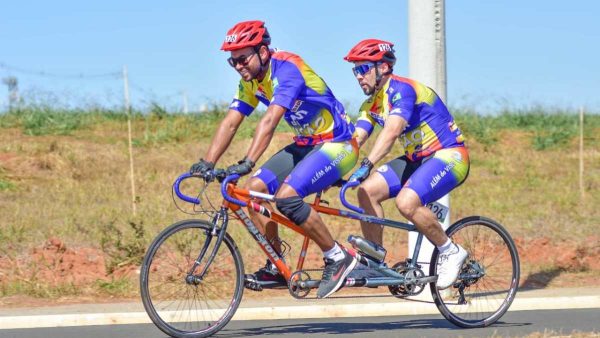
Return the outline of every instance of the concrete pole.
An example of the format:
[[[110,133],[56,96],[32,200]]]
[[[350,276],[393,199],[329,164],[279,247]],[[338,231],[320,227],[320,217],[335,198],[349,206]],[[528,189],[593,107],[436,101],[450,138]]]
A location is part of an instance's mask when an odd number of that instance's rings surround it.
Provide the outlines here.
[[[183,112],[184,114],[188,114],[188,102],[187,91],[183,90],[185,91],[182,91],[183,101]]]
[[[445,0],[408,0],[408,21],[409,25],[408,32],[409,37],[408,44],[409,77],[426,85],[435,90],[442,100],[446,103],[446,62],[445,39]],[[417,262],[423,262],[423,270],[427,275],[429,267],[429,263],[434,246],[428,240],[424,239]],[[412,255],[417,236],[417,232],[410,232],[409,237],[409,256]],[[448,209],[449,205],[449,196],[447,195],[436,201]],[[448,211],[442,225],[446,229],[450,226],[449,219],[450,215]]]

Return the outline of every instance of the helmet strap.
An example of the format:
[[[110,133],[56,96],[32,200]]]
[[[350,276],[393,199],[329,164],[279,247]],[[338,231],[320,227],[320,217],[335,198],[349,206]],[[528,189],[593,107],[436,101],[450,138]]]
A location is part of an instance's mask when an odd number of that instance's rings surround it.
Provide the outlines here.
[[[376,77],[375,86],[378,87],[382,77],[382,74],[379,72],[378,68],[379,62],[375,63],[375,71]]]
[[[264,77],[264,75],[265,75],[270,62],[271,54],[269,48],[265,45],[267,47],[268,53],[268,59],[265,63],[260,56],[260,48],[264,45],[259,45],[254,47],[254,51],[258,54],[259,60],[261,66],[256,76],[257,78],[261,76]]]

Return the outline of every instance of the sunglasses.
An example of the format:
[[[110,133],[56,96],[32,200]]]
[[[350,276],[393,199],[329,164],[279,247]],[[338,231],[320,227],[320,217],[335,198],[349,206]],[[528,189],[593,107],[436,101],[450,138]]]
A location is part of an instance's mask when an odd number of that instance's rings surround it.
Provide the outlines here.
[[[355,67],[352,68],[352,70],[355,76],[361,75],[362,76],[368,72],[377,65],[374,63],[364,63],[366,64],[359,65]]]
[[[227,60],[231,67],[235,67],[239,64],[242,66],[247,66],[250,61],[253,55],[258,54],[255,52],[251,53],[253,54],[247,55],[242,55],[236,58],[230,57]]]

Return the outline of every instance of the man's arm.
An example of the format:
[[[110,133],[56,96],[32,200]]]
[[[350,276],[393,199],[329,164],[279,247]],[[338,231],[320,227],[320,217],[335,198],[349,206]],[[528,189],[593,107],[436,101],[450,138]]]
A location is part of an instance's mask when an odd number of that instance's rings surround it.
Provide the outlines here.
[[[265,114],[258,124],[253,140],[246,157],[253,162],[256,163],[267,148],[273,136],[276,127],[286,111],[286,108],[276,104],[270,104]]]
[[[407,121],[403,118],[397,115],[390,115],[385,122],[384,127],[378,136],[372,149],[367,157],[371,163],[375,164],[388,154],[394,142],[406,127]]]
[[[369,134],[367,131],[359,127],[357,127],[355,132],[356,138],[359,148],[366,142],[370,135]]]
[[[230,109],[224,119],[223,119],[214,135],[208,150],[204,159],[209,162],[216,163],[228,147],[232,140],[245,116],[236,110]]]

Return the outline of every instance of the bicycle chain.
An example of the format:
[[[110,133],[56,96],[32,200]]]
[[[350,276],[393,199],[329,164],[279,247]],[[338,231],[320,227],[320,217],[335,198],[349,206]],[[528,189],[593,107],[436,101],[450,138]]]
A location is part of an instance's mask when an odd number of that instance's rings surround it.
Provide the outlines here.
[[[415,296],[408,293],[406,296],[400,296],[389,293],[389,294],[360,295],[343,295],[335,296],[333,295],[326,298],[327,299],[339,299],[360,298],[382,298],[387,297],[404,298],[410,296]],[[295,296],[288,286],[288,291],[295,299],[302,300],[311,300],[320,299],[315,296],[307,297],[299,297]],[[307,269],[303,270],[299,270],[294,272],[293,274],[300,272],[305,272],[310,278],[309,272],[321,272],[325,269]],[[343,285],[338,291],[345,287]],[[369,288],[364,286],[359,288]],[[309,289],[312,290],[314,289]],[[418,294],[421,292],[417,293]]]

